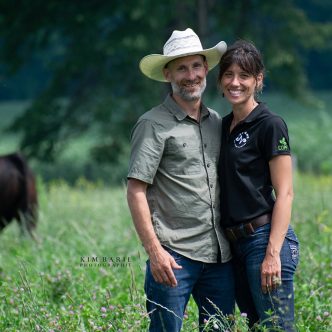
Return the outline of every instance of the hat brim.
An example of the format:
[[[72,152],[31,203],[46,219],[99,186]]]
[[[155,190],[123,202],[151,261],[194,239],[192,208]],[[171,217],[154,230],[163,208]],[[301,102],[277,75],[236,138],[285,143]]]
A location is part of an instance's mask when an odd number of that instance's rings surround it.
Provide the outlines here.
[[[225,52],[227,48],[226,42],[222,41],[218,43],[218,44],[211,48],[200,51],[191,52],[179,55],[173,56],[167,56],[160,54],[154,54],[148,55],[142,58],[139,64],[139,68],[143,74],[151,79],[162,82],[168,82],[165,78],[163,73],[163,69],[167,63],[177,58],[192,55],[201,55],[205,56],[208,64],[208,70],[210,70],[218,64],[221,57]]]

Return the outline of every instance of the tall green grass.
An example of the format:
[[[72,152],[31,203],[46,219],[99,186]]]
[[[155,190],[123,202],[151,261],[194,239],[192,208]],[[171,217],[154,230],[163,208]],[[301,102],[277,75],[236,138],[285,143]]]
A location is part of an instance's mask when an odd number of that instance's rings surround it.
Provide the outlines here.
[[[109,187],[80,180],[73,188],[60,181],[47,184],[39,181],[40,215],[38,229],[39,245],[29,239],[20,237],[18,228],[14,222],[0,236],[0,331],[12,332],[17,331],[64,331],[69,332],[78,331],[146,331],[148,320],[145,310],[145,304],[143,288],[144,272],[146,256],[137,238],[126,203],[124,187]],[[315,177],[296,174],[295,179],[295,197],[292,222],[301,242],[301,258],[295,281],[295,296],[297,327],[300,332],[332,331],[332,204],[332,177]],[[196,307],[191,299],[188,306],[182,331],[197,331],[197,318]],[[239,332],[246,331],[245,317],[236,314],[236,322]],[[103,262],[104,256],[107,262]]]
[[[70,143],[57,163],[52,165],[35,162],[31,163],[37,175],[45,180],[39,180],[40,217],[38,232],[41,243],[37,244],[28,239],[20,237],[17,226],[13,223],[0,235],[0,331],[136,331],[145,331],[148,325],[148,318],[145,311],[143,285],[146,256],[136,236],[127,207],[124,186],[108,187],[105,183],[120,183],[126,174],[127,160],[125,155],[117,167],[100,166],[90,162],[86,149],[94,143],[96,133],[92,132]],[[330,133],[332,114],[327,110],[331,103],[319,104],[317,108],[304,107],[293,100],[270,94],[267,101],[273,111],[282,115],[286,120],[290,129],[291,143],[301,169],[326,175],[320,176],[297,174],[295,178],[295,198],[292,222],[301,242],[301,260],[296,276],[296,314],[298,330],[302,332],[332,331],[332,247],[332,158],[330,147],[332,141]],[[22,112],[24,104],[18,103],[0,104],[0,154],[18,150],[19,134],[3,132],[3,128]],[[182,331],[191,331],[197,329],[197,318],[196,307],[191,299],[188,306]],[[236,314],[236,324],[239,332],[246,331],[245,317]],[[229,109],[219,109],[219,99],[214,108],[226,113]],[[322,94],[320,99],[328,101],[330,94]],[[83,177],[97,181],[93,184],[79,178]],[[75,186],[70,186],[61,180],[53,181],[62,178]]]

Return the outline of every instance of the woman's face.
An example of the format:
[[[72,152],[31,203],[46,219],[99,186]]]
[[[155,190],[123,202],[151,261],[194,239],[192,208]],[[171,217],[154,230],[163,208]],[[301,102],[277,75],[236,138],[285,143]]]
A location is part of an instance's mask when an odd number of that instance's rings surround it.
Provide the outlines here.
[[[221,78],[220,86],[222,91],[224,95],[232,105],[245,105],[248,103],[254,103],[254,96],[256,87],[261,86],[263,77],[261,73],[256,78],[251,74],[245,71],[240,67],[236,64],[232,64],[224,73]]]

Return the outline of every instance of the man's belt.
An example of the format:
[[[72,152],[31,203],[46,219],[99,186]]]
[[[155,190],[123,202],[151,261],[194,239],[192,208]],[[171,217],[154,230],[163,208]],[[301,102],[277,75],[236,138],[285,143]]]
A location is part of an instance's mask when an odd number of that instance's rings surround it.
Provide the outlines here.
[[[235,226],[226,228],[225,232],[227,239],[233,242],[241,238],[243,238],[253,234],[256,229],[271,222],[271,217],[272,217],[271,213],[269,213],[260,216],[249,221]]]

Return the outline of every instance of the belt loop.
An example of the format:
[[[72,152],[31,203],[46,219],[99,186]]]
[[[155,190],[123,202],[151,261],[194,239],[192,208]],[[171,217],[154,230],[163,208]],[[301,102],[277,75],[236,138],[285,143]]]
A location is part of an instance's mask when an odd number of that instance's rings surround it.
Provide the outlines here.
[[[248,235],[247,232],[246,225],[244,224],[240,224],[239,226],[240,236],[239,236],[240,238],[245,237]]]
[[[231,235],[233,241],[236,241],[237,239],[237,237],[233,230],[234,229],[229,228],[231,229],[228,229],[228,230]]]
[[[252,234],[256,231],[255,230],[253,226],[252,223],[246,223],[248,224],[244,224],[246,230],[248,235]]]

